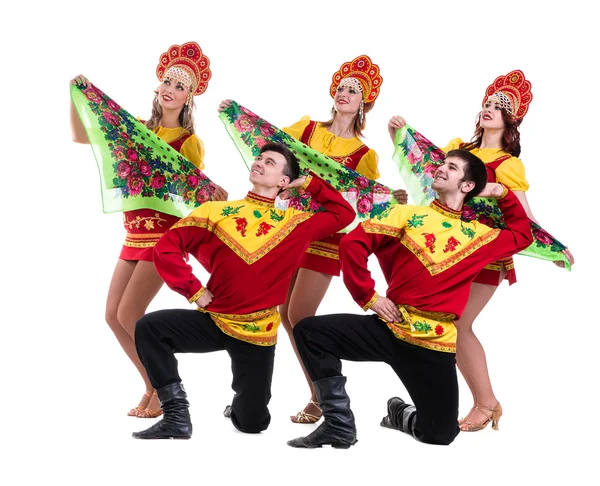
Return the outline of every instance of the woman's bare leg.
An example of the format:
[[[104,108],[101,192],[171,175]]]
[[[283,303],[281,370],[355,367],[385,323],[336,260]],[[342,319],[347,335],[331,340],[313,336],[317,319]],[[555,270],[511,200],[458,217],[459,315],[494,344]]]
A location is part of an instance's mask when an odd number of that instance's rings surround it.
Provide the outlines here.
[[[123,329],[129,337],[126,352],[140,373],[146,385],[146,399],[148,394],[152,396],[146,406],[150,409],[160,409],[160,403],[149,380],[145,369],[138,357],[134,340],[135,327],[136,323],[145,313],[147,308],[159,291],[163,284],[163,280],[156,270],[152,262],[138,261],[119,302],[117,313],[117,319]]]
[[[132,276],[138,262],[134,261],[127,261],[119,259],[115,268],[110,284],[106,304],[105,317],[106,321],[113,332],[119,343],[142,377],[144,379],[145,370],[138,357],[136,349],[131,336],[120,323],[118,319],[118,311],[123,295]],[[152,394],[152,387],[150,387],[150,392],[143,395],[138,405],[138,408],[145,409]],[[130,414],[134,413],[133,409]]]
[[[287,307],[287,322],[284,326],[288,332],[292,345],[303,371],[311,392],[311,400],[317,404],[317,397],[310,377],[305,368],[301,358],[297,350],[292,331],[293,327],[304,318],[314,316],[327,291],[331,281],[332,275],[325,274],[308,269],[300,268],[297,274],[288,296]],[[321,411],[314,405],[310,403],[304,408],[304,412],[316,416],[321,416]]]
[[[457,333],[457,351],[456,358],[458,367],[466,381],[473,396],[474,406],[480,406],[492,408],[499,402],[493,391],[489,375],[485,353],[481,343],[473,331],[473,324],[475,320],[491,299],[497,288],[497,286],[472,283],[468,303],[460,319],[456,321]],[[487,419],[482,412],[472,408],[465,420],[475,423],[483,422]],[[504,271],[499,278],[504,279]]]

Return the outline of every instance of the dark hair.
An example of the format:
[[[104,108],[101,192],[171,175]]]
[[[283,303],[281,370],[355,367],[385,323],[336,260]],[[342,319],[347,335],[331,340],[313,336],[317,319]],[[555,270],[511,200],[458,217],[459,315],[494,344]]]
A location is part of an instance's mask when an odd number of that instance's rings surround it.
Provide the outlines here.
[[[286,160],[286,164],[283,170],[284,175],[290,178],[290,182],[298,178],[300,174],[300,168],[298,160],[289,148],[285,144],[278,142],[268,143],[261,148],[259,153],[261,154],[267,151],[272,151],[281,154]]]
[[[505,126],[502,139],[502,149],[513,156],[518,157],[521,151],[520,140],[520,133],[518,129],[523,119],[515,119],[506,109],[502,108],[501,111]],[[470,142],[461,147],[466,150],[470,150],[474,148],[479,148],[482,142],[484,129],[480,125],[480,117],[478,117],[475,132]]]
[[[464,176],[462,180],[467,182],[471,181],[475,183],[474,187],[465,197],[464,202],[468,202],[474,197],[478,195],[485,187],[488,181],[488,176],[486,167],[483,161],[472,153],[462,149],[457,149],[449,151],[446,155],[446,158],[453,157],[458,158],[464,162]]]

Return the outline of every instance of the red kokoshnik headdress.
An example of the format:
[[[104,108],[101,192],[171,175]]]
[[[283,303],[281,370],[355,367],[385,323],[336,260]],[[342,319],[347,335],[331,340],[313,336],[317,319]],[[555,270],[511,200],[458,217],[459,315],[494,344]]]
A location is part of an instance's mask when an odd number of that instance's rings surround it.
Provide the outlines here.
[[[209,59],[203,54],[199,45],[195,42],[188,42],[181,45],[174,45],[161,55],[159,64],[156,70],[157,77],[161,81],[165,78],[171,79],[184,85],[190,89],[191,94],[195,96],[203,94],[206,91],[208,83],[211,77],[210,64]]]
[[[514,70],[506,75],[500,76],[487,88],[485,96],[482,103],[483,106],[488,102],[493,102],[505,109],[513,116],[517,119],[523,118],[527,112],[530,103],[532,99],[531,87],[531,83],[525,79],[523,72],[519,70]]]
[[[334,98],[337,89],[344,79],[348,80],[351,85],[353,79],[359,82],[355,85],[362,91],[363,97],[365,103],[373,102],[378,96],[382,82],[382,78],[379,72],[379,66],[372,63],[371,59],[366,55],[362,55],[355,58],[353,61],[344,63],[338,71],[332,76],[332,83],[330,87],[330,95]]]

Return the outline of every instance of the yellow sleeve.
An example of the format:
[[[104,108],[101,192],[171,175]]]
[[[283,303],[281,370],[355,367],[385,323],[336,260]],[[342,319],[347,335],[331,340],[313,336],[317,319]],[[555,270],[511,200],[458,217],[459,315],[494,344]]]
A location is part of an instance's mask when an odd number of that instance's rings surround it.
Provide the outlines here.
[[[205,167],[204,162],[204,156],[205,154],[203,142],[193,133],[183,144],[181,148],[181,153],[185,158],[189,160],[197,167],[201,170],[204,170]]]
[[[304,131],[308,125],[310,121],[310,116],[303,116],[299,121],[288,127],[284,127],[282,130],[289,135],[298,140],[300,139]]]
[[[213,201],[207,201],[197,208],[190,213],[187,217],[180,220],[180,224],[187,220],[191,220],[191,218],[196,218],[209,220],[211,212],[211,208],[213,207],[214,203]],[[183,226],[185,225],[180,225]]]
[[[377,180],[380,176],[378,169],[378,156],[376,152],[371,148],[361,159],[356,167],[355,171],[363,175],[372,180]]]
[[[442,149],[445,154],[451,150],[459,149],[461,144],[464,142],[459,138],[453,138],[448,144],[448,145],[443,148]]]
[[[526,178],[525,169],[521,160],[516,157],[511,157],[510,159],[506,160],[499,165],[495,172],[497,181],[510,189],[514,191],[527,191],[529,188],[529,184]]]
[[[365,233],[383,234],[394,237],[400,236],[410,217],[424,207],[420,207],[412,205],[404,205],[396,204],[381,215],[363,222],[361,224]]]

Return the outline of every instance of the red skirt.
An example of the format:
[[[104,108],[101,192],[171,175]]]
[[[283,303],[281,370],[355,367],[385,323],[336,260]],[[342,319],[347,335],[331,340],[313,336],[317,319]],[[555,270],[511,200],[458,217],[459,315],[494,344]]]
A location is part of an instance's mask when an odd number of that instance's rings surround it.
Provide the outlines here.
[[[509,256],[509,258],[495,262],[486,266],[477,276],[472,282],[488,285],[499,286],[501,282],[500,277],[503,267],[506,267],[506,273],[503,280],[507,279],[510,286],[517,281],[513,258]]]
[[[124,226],[127,232],[125,241],[119,258],[124,260],[153,262],[153,248],[164,233],[181,218],[154,210],[146,209],[123,212],[123,218]]]
[[[312,242],[301,259],[300,267],[333,276],[339,276],[341,272],[341,265],[339,257],[339,246],[344,234],[337,233],[322,240]]]

